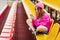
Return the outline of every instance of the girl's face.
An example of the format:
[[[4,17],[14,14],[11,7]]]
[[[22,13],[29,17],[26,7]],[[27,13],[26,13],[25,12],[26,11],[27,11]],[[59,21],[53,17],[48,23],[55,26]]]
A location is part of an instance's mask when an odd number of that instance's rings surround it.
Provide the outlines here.
[[[36,15],[39,16],[39,15],[42,11],[42,8],[38,7],[36,7]]]

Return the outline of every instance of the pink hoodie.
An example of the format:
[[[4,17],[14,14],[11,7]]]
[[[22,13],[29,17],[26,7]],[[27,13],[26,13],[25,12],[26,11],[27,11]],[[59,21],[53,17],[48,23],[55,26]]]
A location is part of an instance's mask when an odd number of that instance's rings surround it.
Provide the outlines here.
[[[49,31],[50,27],[50,16],[49,15],[45,13],[42,17],[43,18],[39,19],[38,18],[37,16],[36,19],[32,21],[33,26],[39,27],[37,26],[41,25],[46,26],[48,29]]]

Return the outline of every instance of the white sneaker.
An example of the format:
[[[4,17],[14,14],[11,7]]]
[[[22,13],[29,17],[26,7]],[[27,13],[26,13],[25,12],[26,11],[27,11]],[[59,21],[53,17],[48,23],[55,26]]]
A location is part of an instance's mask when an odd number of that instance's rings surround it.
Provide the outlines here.
[[[35,35],[36,35],[36,31],[35,31],[33,32],[31,33]]]

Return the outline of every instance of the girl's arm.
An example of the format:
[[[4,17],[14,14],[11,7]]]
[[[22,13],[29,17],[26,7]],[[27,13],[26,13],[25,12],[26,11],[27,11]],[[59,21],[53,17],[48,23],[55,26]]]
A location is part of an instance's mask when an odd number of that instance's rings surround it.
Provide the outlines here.
[[[32,20],[35,20],[36,18],[34,15],[30,14]]]

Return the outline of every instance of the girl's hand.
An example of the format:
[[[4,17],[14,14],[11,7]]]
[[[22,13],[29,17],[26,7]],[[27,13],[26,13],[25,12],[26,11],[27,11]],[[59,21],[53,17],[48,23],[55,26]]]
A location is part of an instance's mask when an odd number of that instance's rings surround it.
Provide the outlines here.
[[[34,17],[31,13],[30,15],[32,20],[36,19],[35,18],[35,15]]]

